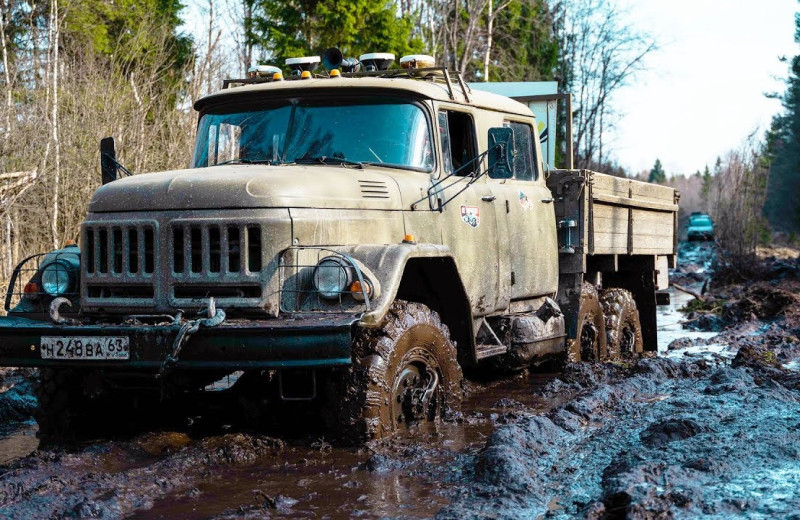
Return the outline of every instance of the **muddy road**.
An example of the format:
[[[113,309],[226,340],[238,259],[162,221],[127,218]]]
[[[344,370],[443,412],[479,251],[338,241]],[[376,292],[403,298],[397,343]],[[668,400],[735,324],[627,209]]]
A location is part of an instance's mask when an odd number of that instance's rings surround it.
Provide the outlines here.
[[[316,434],[308,437],[239,431],[223,425],[187,428],[171,432],[140,432],[127,439],[101,440],[70,448],[37,448],[36,425],[27,419],[35,403],[30,396],[30,372],[5,372],[0,380],[0,415],[6,428],[0,431],[0,518],[645,518],[800,518],[800,347],[800,262],[796,258],[766,259],[759,280],[715,286],[710,273],[713,249],[705,244],[681,247],[682,262],[674,277],[679,284],[703,295],[702,302],[684,293],[673,292],[673,303],[659,314],[660,357],[629,364],[572,364],[561,375],[526,373],[504,380],[472,382],[461,415],[432,429],[355,449],[331,446]]]

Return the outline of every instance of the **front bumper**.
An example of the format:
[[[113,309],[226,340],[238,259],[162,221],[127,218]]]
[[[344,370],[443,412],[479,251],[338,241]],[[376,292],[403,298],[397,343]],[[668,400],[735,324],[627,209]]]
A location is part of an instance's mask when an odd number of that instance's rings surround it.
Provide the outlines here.
[[[713,231],[689,231],[687,234],[687,240],[713,240],[714,236]]]
[[[358,317],[350,316],[318,317],[298,319],[248,320],[227,321],[213,328],[201,328],[183,344],[175,369],[230,369],[234,370],[324,367],[348,365],[351,361],[352,327]],[[15,316],[0,317],[0,366],[33,367],[94,367],[98,368],[158,370],[171,353],[180,325],[128,325],[112,324],[62,325]],[[127,360],[66,360],[42,359],[40,345],[42,336],[78,337],[83,336],[128,336],[131,357]]]

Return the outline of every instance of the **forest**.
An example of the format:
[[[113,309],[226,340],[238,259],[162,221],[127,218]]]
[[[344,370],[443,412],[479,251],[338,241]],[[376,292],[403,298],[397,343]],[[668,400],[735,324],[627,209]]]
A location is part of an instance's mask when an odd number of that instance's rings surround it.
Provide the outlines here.
[[[601,0],[345,0],[297,0],[277,3],[265,0],[199,0],[192,11],[202,13],[202,19],[188,20],[190,9],[178,0],[0,0],[0,225],[0,281],[6,281],[17,262],[28,255],[61,246],[77,237],[91,194],[100,185],[98,141],[105,136],[115,136],[120,161],[133,174],[186,167],[192,146],[196,118],[190,106],[200,97],[219,88],[224,78],[241,77],[252,63],[282,65],[287,57],[317,54],[334,45],[351,57],[365,52],[426,53],[434,55],[437,63],[462,72],[467,81],[558,81],[560,91],[573,93],[573,134],[576,166],[626,176],[637,176],[614,163],[605,135],[621,121],[619,91],[647,66],[647,58],[660,43],[628,22],[624,10]],[[676,185],[683,193],[682,212],[701,210],[713,213],[720,224],[720,239],[732,241],[728,248],[747,254],[773,230],[793,233],[800,229],[800,193],[794,188],[800,180],[800,57],[793,57],[783,99],[785,110],[776,116],[766,136],[754,135],[696,176],[668,178],[654,166],[655,180]],[[766,197],[772,202],[762,211]]]

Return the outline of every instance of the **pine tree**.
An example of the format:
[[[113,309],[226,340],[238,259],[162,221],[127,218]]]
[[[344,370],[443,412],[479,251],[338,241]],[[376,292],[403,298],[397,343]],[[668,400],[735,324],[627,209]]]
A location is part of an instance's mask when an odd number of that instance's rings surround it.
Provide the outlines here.
[[[650,171],[649,175],[648,182],[658,183],[662,183],[666,182],[666,175],[661,162],[660,159],[657,158],[652,169]]]
[[[774,117],[767,135],[767,139],[765,159],[770,162],[767,199],[770,203],[765,205],[764,212],[773,228],[789,232],[800,231],[800,55],[791,58],[790,72],[785,93],[779,96],[783,103],[784,112]],[[795,40],[800,45],[800,16],[796,15],[795,20],[796,29]]]

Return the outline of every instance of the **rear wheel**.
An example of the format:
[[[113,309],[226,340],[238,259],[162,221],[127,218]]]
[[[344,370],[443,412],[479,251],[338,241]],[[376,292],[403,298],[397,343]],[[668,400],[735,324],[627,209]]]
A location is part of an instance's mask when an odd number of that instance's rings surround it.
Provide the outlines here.
[[[633,296],[629,291],[618,288],[611,288],[604,291],[601,296],[601,302],[605,316],[607,341],[610,359],[630,359],[643,352],[643,340],[639,315]]]
[[[584,281],[582,286],[576,331],[576,338],[569,340],[569,361],[573,362],[582,361],[598,361],[605,355],[606,347],[605,321],[599,296],[594,286]]]
[[[456,348],[450,340],[448,331],[437,314],[422,304],[400,301],[396,301],[388,313],[384,325],[378,330],[362,329],[354,341],[354,364],[350,369],[334,375],[328,393],[333,402],[327,407],[329,428],[343,438],[365,440],[387,437],[397,431],[418,423],[435,421],[451,411],[460,409],[463,375],[456,359]]]

